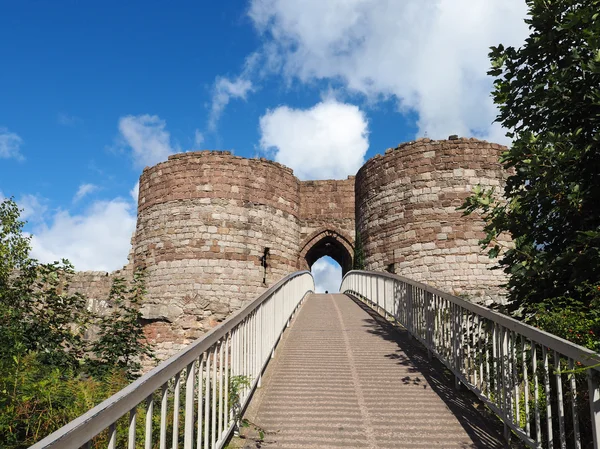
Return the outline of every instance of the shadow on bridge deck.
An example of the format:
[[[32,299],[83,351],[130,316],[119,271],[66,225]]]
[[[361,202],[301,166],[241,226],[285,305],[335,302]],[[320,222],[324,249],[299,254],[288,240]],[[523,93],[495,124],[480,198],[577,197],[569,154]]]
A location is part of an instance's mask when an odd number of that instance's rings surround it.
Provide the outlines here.
[[[328,447],[361,448],[496,448],[504,447],[500,425],[482,414],[483,408],[470,393],[453,389],[453,379],[439,361],[428,361],[426,350],[408,336],[406,331],[399,330],[366,306],[340,294],[310,296],[278,347],[276,357],[269,366],[263,380],[263,386],[255,395],[245,417],[265,432],[262,448],[324,448]]]

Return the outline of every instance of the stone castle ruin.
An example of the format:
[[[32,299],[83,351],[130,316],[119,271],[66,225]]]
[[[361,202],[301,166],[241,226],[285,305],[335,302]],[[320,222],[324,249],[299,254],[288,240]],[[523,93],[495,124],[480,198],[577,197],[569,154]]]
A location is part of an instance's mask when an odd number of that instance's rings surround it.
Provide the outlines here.
[[[494,264],[478,246],[484,224],[474,216],[464,217],[457,209],[475,185],[502,186],[505,174],[497,159],[505,147],[474,139],[431,140],[426,138],[403,144],[367,161],[356,175],[344,180],[300,181],[288,167],[265,159],[248,159],[217,151],[188,152],[170,156],[167,161],[145,169],[140,178],[137,225],[133,238],[129,265],[116,274],[127,275],[135,267],[146,268],[148,296],[142,308],[147,336],[155,344],[159,357],[163,358],[182,348],[290,272],[309,268],[322,256],[329,256],[339,263],[344,273],[352,269],[356,231],[360,232],[367,269],[392,271],[476,301],[494,301],[501,295],[502,272],[488,270]],[[106,297],[113,274],[86,272],[76,276],[72,286],[92,299]]]

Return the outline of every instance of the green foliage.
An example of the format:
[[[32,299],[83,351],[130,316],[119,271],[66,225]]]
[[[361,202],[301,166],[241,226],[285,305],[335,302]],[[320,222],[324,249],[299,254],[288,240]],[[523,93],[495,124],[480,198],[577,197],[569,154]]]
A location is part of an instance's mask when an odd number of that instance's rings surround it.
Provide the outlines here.
[[[93,355],[88,361],[88,368],[91,374],[97,377],[103,377],[115,368],[126,372],[129,379],[132,380],[139,377],[142,368],[141,357],[154,358],[153,352],[144,335],[139,306],[146,291],[143,271],[136,271],[132,284],[129,288],[123,278],[115,278],[110,291],[108,302],[113,311],[100,319],[98,338],[91,344],[91,351]]]
[[[0,289],[4,289],[7,284],[9,278],[16,269],[22,269],[28,266],[30,244],[30,237],[24,236],[22,230],[25,222],[19,220],[20,212],[16,203],[11,199],[0,202]]]
[[[538,327],[548,332],[600,353],[600,339],[598,322],[600,322],[600,309],[596,307],[589,310],[571,303],[567,303],[550,310],[540,308],[532,319],[532,323]]]
[[[27,267],[17,272],[12,280],[0,290],[0,344],[10,352],[21,344],[25,351],[37,352],[41,362],[54,366],[65,368],[76,368],[85,351],[85,343],[82,337],[91,317],[86,309],[86,301],[80,294],[68,292],[69,278],[75,271],[66,259],[59,263],[41,264],[30,259]]]
[[[354,249],[354,256],[353,269],[358,270],[365,270],[365,258],[363,245],[360,232],[356,229],[356,237]]]
[[[108,382],[100,382],[92,378],[81,376],[71,369],[58,368],[42,361],[36,353],[30,352],[8,358],[0,358],[0,438],[3,442],[2,448],[17,449],[28,447],[82,414],[127,384],[124,373],[114,372]]]
[[[3,448],[12,449],[26,448],[88,410],[125,386],[141,370],[140,357],[153,356],[148,343],[140,337],[142,333],[137,307],[145,292],[142,273],[137,273],[131,287],[127,287],[123,279],[117,280],[113,286],[109,300],[114,307],[113,314],[104,318],[93,317],[86,309],[86,300],[81,295],[69,292],[69,281],[74,272],[73,266],[67,261],[43,264],[30,257],[30,238],[23,235],[23,222],[19,220],[19,210],[13,199],[0,202],[0,348],[0,439]],[[83,337],[90,324],[99,320],[102,340],[111,347],[103,348],[97,344],[90,345]]]
[[[510,131],[508,135],[514,140],[511,148],[502,155],[501,161],[510,174],[504,192],[504,199],[499,200],[493,190],[478,187],[462,206],[466,214],[478,212],[484,217],[486,238],[481,241],[482,246],[488,248],[490,257],[501,256],[499,263],[508,276],[509,311],[568,337],[561,328],[559,315],[541,316],[543,311],[569,308],[568,322],[575,328],[599,333],[600,321],[598,316],[600,277],[600,124],[600,0],[581,2],[569,0],[527,0],[531,35],[520,49],[501,46],[493,47],[490,55],[492,66],[489,74],[495,77],[493,97],[500,110],[497,121]],[[504,232],[512,236],[514,246],[503,249],[498,237]]]

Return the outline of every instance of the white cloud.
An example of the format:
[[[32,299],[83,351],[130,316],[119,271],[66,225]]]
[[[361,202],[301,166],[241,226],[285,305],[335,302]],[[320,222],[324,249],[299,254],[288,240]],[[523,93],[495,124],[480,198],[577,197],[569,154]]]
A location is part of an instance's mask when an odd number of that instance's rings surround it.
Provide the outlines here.
[[[0,158],[13,158],[19,160],[23,160],[24,158],[21,153],[20,148],[23,142],[20,136],[13,132],[9,132],[7,128],[0,127]]]
[[[309,109],[294,109],[284,106],[269,111],[260,118],[261,148],[267,152],[273,152],[275,160],[291,168],[300,179],[339,179],[354,174],[364,162],[364,157],[369,145],[368,140],[368,123],[366,117],[357,106],[330,100],[325,100]]]
[[[200,149],[204,142],[204,136],[202,132],[200,130],[196,129],[195,131],[194,140],[194,144],[196,149]]]
[[[311,268],[312,273],[315,281],[315,289],[316,293],[323,293],[327,291],[331,293],[337,293],[341,284],[342,274],[341,267],[330,258],[328,257],[323,257],[315,262]]]
[[[253,52],[245,58],[243,68],[240,74],[234,78],[230,78],[221,76],[217,76],[212,90],[212,98],[207,126],[207,130],[211,132],[216,132],[219,119],[222,115],[225,108],[232,99],[237,99],[246,100],[248,94],[256,90],[256,87],[252,80],[263,56],[257,52]]]
[[[46,199],[38,195],[25,194],[14,200],[15,201],[20,211],[19,219],[22,221],[31,221],[38,222],[42,220],[46,213],[48,208]],[[0,190],[0,203],[8,199]]]
[[[207,127],[209,131],[216,132],[217,124],[225,108],[232,99],[240,99],[245,100],[248,93],[253,90],[253,83],[242,75],[233,80],[223,77],[217,77],[213,90],[213,94],[210,113]]]
[[[118,127],[122,137],[127,144],[132,150],[132,155],[134,163],[137,168],[141,168],[154,165],[167,159],[170,154],[176,153],[179,149],[171,145],[170,133],[165,129],[166,125],[165,121],[156,116],[146,114],[137,116],[130,115],[120,118]]]
[[[77,270],[88,270],[111,271],[118,269],[127,263],[127,257],[130,247],[130,240],[135,228],[136,220],[135,213],[130,202],[119,199],[115,199],[108,201],[96,201],[82,215],[72,215],[69,211],[60,210],[53,215],[49,224],[42,224],[34,228],[32,240],[32,256],[43,262],[51,262],[65,258],[69,259],[74,265]]]
[[[47,204],[46,206],[47,200],[39,195],[25,194],[20,196],[16,202],[20,210],[21,208],[20,219],[32,222],[39,222],[43,219],[48,209]]]
[[[85,196],[98,190],[100,188],[99,187],[93,184],[89,183],[85,183],[80,185],[73,199],[74,202],[78,202],[80,200]]]
[[[415,110],[418,114],[419,135],[426,133],[432,138],[444,138],[451,134],[474,135],[485,138],[504,139],[499,128],[493,129],[491,124],[498,112],[490,99],[491,80],[486,74],[490,64],[487,55],[490,45],[520,45],[529,32],[523,20],[526,15],[526,3],[522,0],[337,0],[330,1],[313,0],[251,0],[249,15],[264,38],[262,54],[267,61],[263,65],[291,80],[295,79],[305,83],[321,80],[338,81],[351,92],[363,94],[371,101],[396,97],[400,110]]]
[[[83,120],[77,116],[71,115],[64,113],[60,113],[58,114],[58,118],[57,120],[60,125],[67,126],[74,126],[79,124],[83,122]]]
[[[135,205],[137,205],[139,196],[139,181],[137,181],[133,188],[130,191],[130,195],[134,201]]]

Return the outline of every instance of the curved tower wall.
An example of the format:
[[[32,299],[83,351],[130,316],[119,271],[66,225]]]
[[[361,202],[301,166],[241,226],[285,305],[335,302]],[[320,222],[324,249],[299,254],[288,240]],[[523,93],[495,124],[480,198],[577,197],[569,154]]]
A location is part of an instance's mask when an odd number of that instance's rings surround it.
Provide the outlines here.
[[[226,152],[205,151],[173,155],[165,162],[144,170],[140,180],[137,226],[135,240],[134,265],[146,267],[148,296],[141,311],[148,322],[146,329],[148,337],[157,344],[159,356],[167,356],[196,338],[242,305],[244,301],[258,296],[265,288],[296,269],[298,248],[298,181],[289,169],[279,164],[262,160],[235,157]],[[269,248],[265,282],[265,271],[261,263],[265,248]]]
[[[501,301],[504,275],[500,270],[489,270],[494,264],[477,243],[483,236],[483,222],[474,215],[463,217],[462,212],[456,210],[477,184],[502,187],[505,173],[497,160],[505,147],[478,139],[462,139],[435,141],[423,139],[403,144],[396,148],[387,150],[384,156],[377,156],[367,162],[356,175],[356,194],[357,228],[361,235],[368,270],[383,270],[391,268],[395,272],[478,302]]]

